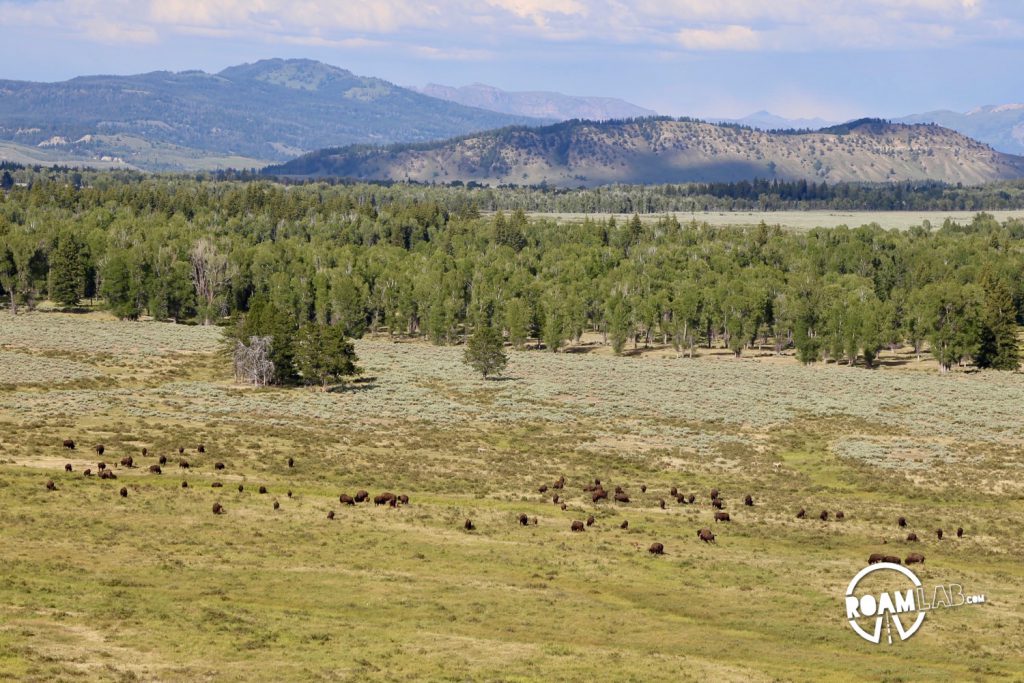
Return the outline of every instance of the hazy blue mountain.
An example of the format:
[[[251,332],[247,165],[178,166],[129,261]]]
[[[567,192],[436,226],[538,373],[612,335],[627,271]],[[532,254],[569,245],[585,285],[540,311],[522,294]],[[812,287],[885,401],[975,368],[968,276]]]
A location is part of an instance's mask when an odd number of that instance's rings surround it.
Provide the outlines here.
[[[816,130],[839,123],[819,118],[785,118],[764,110],[761,110],[741,118],[735,119],[711,119],[712,122],[729,123],[734,123],[747,126],[761,130]]]
[[[906,116],[895,120],[906,123],[935,123],[958,131],[985,143],[1000,151],[1015,154],[1024,154],[1024,104],[984,105],[963,114],[947,110],[940,110]]]
[[[315,61],[273,59],[228,68],[214,75],[200,71],[158,72],[127,76],[85,76],[58,83],[0,81],[0,140],[74,157],[112,157],[143,168],[194,168],[210,157],[231,159],[234,163],[284,160],[314,149],[345,144],[410,142],[433,140],[506,125],[531,123],[532,119],[468,107],[415,92],[380,79],[358,76],[346,70]]]
[[[573,96],[555,92],[538,91],[516,92],[506,91],[487,85],[477,83],[469,86],[458,87],[430,84],[418,90],[423,94],[461,104],[502,113],[544,119],[550,122],[577,119],[600,121],[604,120],[654,116],[656,112],[616,98],[600,97]]]

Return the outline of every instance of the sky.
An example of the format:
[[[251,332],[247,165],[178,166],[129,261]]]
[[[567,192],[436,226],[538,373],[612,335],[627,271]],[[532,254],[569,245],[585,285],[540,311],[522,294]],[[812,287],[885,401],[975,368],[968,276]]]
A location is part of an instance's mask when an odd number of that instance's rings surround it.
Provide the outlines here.
[[[837,121],[863,116],[893,117],[938,109],[967,111],[981,105],[1024,101],[1024,0],[190,0],[0,0],[0,79],[55,81],[82,75],[194,69],[215,72],[232,65],[273,57],[315,59],[402,85],[485,83],[509,90],[553,90],[570,94],[618,97],[673,116],[738,117],[763,109],[787,117],[819,117]]]

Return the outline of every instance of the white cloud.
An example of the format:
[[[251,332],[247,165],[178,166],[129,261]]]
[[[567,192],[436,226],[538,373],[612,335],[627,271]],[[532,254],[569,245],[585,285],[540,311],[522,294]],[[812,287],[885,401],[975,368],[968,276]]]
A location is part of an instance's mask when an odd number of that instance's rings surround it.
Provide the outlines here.
[[[723,27],[708,29],[683,29],[676,34],[676,38],[683,47],[690,50],[753,50],[759,48],[760,38],[758,33],[747,26],[735,25],[729,25]]]

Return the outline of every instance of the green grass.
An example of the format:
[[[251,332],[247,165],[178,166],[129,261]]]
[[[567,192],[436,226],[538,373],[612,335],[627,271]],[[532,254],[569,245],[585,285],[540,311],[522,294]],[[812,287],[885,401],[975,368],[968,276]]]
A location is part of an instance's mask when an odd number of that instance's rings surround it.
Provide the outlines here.
[[[460,349],[367,340],[356,345],[370,380],[340,392],[236,388],[216,350],[216,329],[112,321],[96,315],[0,315],[0,374],[17,380],[0,388],[0,679],[23,680],[809,680],[1021,680],[1024,674],[1022,453],[1024,427],[1019,418],[1024,376],[988,374],[947,377],[892,368],[877,371],[698,359],[619,358],[534,352],[513,353],[506,382],[481,382],[459,363]],[[932,614],[915,638],[892,648],[871,646],[857,638],[843,620],[841,595],[868,553],[926,553],[925,583],[955,581],[989,596],[989,604]],[[408,508],[341,507],[336,496],[362,489],[410,494]],[[102,441],[109,464],[131,453],[142,466],[107,482],[80,475],[98,459],[88,448]],[[629,491],[631,504],[592,504],[580,487],[595,477]],[[735,521],[715,526],[706,495],[711,486],[720,488]],[[565,512],[536,489],[565,474]],[[32,365],[31,381],[16,379],[19,355],[62,362]],[[699,505],[682,507],[667,497],[670,486],[699,495]],[[919,466],[913,455],[940,441],[946,456]],[[894,522],[904,514],[923,541],[912,548]],[[594,514],[597,523],[581,535],[569,532],[570,521]],[[964,540],[933,540],[938,527],[967,529]],[[694,535],[702,525],[715,528],[718,544],[702,545]],[[159,453],[171,458],[161,477],[144,471]],[[819,522],[820,509],[845,511],[844,522]],[[175,466],[179,444],[194,467],[185,473]],[[668,553],[657,559],[645,551],[656,540]],[[518,526],[520,511],[538,519],[538,525]],[[72,454],[59,445],[68,436],[80,443]],[[210,514],[214,501],[225,505],[226,515]],[[467,516],[478,526],[471,534],[461,528]],[[90,376],[68,377],[67,363]],[[815,519],[793,518],[801,506]]]

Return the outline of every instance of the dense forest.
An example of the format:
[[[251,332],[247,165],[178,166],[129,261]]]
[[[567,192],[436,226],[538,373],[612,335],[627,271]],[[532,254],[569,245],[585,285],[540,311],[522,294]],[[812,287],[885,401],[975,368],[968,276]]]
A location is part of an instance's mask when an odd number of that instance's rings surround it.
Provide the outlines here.
[[[328,343],[344,350],[345,340],[371,332],[423,336],[439,344],[461,343],[475,328],[494,327],[515,347],[539,346],[556,351],[588,331],[600,332],[617,353],[636,343],[668,342],[691,355],[704,345],[725,346],[739,356],[754,343],[794,350],[802,362],[824,361],[872,366],[882,349],[906,344],[929,349],[944,371],[959,363],[1010,369],[1018,367],[1017,326],[1024,318],[1024,220],[999,221],[982,212],[969,222],[886,231],[875,225],[795,233],[764,224],[754,228],[722,228],[671,217],[588,220],[570,223],[528,218],[521,209],[483,215],[470,190],[412,185],[297,185],[100,173],[14,169],[0,197],[0,291],[14,314],[46,297],[71,308],[85,299],[98,299],[119,317],[229,324],[240,341],[257,337],[295,340],[296,349]],[[291,348],[282,360],[277,369],[298,367]],[[497,197],[531,196],[528,191],[490,190]]]

